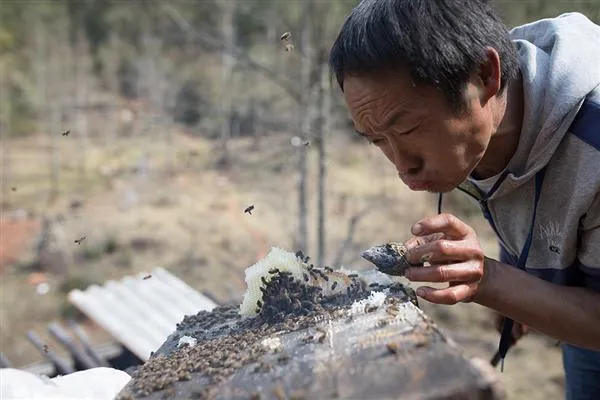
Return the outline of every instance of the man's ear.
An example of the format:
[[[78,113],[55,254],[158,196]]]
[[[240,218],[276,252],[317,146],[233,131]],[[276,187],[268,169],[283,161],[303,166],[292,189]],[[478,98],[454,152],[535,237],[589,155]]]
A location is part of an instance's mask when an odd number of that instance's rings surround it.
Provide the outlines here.
[[[483,106],[490,98],[496,97],[500,92],[501,84],[501,61],[498,53],[493,47],[487,47],[485,53],[485,61],[480,64],[478,74],[476,81],[480,98],[480,102]]]

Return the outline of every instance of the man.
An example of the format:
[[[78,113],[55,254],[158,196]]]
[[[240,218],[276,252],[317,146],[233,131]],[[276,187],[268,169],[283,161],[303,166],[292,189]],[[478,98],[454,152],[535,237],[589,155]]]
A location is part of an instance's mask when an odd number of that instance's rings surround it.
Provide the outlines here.
[[[351,12],[331,50],[330,64],[343,93],[357,131],[380,149],[395,166],[401,180],[413,190],[443,193],[458,188],[476,198],[499,238],[502,256],[500,261],[485,257],[473,229],[453,215],[442,214],[426,218],[412,225],[409,258],[412,263],[428,260],[430,267],[408,269],[407,279],[418,282],[449,282],[448,288],[439,289],[423,286],[417,289],[417,295],[433,303],[476,302],[508,317],[502,347],[511,342],[509,322],[513,320],[563,341],[567,399],[600,399],[600,28],[581,14],[572,13],[531,23],[509,31],[486,2],[482,0],[364,0]]]

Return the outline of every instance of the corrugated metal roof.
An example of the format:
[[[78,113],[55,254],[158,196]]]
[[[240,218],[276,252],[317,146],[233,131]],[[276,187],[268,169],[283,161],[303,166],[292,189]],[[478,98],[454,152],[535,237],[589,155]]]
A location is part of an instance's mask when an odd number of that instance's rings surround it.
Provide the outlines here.
[[[109,333],[143,361],[147,360],[152,352],[158,349],[175,329],[185,315],[193,315],[202,310],[211,311],[217,304],[163,268],[159,267],[148,273],[141,273],[134,277],[128,276],[118,281],[107,281],[103,286],[93,285],[84,290],[74,290],[69,293],[69,301]],[[143,278],[152,275],[148,280]]]

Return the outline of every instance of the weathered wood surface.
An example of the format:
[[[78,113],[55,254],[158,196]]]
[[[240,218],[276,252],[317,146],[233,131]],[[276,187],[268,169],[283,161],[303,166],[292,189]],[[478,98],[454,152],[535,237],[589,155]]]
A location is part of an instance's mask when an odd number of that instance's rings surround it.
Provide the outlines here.
[[[135,377],[122,391],[119,398],[177,399],[204,398],[233,399],[325,399],[333,398],[356,399],[501,399],[505,397],[494,372],[486,363],[467,359],[462,350],[442,334],[420,309],[405,297],[395,304],[391,313],[389,304],[348,317],[350,306],[336,316],[311,315],[308,325],[297,330],[282,329],[254,339],[260,341],[267,340],[271,347],[258,361],[242,366],[220,383],[211,385],[202,371],[192,373],[162,390],[143,396],[136,389],[136,383],[145,378]],[[177,343],[182,335],[199,336],[189,327],[177,329],[150,360],[159,356],[173,357],[175,353],[185,351],[187,347],[177,350]],[[229,330],[221,327],[233,321],[225,321],[209,328],[217,336],[231,334]],[[241,343],[238,352],[249,351],[254,343]],[[204,346],[201,339],[196,346]]]

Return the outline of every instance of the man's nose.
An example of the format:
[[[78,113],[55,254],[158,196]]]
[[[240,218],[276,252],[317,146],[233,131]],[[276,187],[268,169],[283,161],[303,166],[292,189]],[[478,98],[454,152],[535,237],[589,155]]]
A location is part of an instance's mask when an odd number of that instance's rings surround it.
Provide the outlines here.
[[[392,156],[393,156],[392,160],[397,170],[400,175],[405,176],[415,175],[421,170],[422,164],[420,158],[413,155],[403,150],[398,146],[392,142]]]

